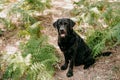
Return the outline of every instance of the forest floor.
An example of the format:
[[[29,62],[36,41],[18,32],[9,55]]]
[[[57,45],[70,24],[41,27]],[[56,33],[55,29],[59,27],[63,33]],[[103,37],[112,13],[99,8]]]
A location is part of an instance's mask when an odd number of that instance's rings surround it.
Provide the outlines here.
[[[52,25],[54,21],[57,21],[55,20],[59,18],[66,17],[71,18],[72,16],[70,14],[70,10],[73,8],[72,1],[68,0],[54,0],[53,4],[53,8],[51,10],[51,15],[53,20],[52,21],[51,26],[48,26],[46,29],[45,34],[47,34],[49,38],[49,41],[48,42],[53,45],[54,45],[54,46],[58,51],[59,56],[60,54],[61,59],[61,63],[58,63],[58,70],[57,68],[54,76],[55,80],[120,80],[120,46],[118,46],[110,50],[108,50],[112,52],[112,55],[105,57],[99,57],[96,59],[96,63],[89,68],[90,69],[85,70],[83,69],[83,65],[76,67],[74,67],[74,76],[69,78],[67,77],[66,76],[67,70],[63,71],[64,70],[60,70],[60,66],[64,63],[64,58],[62,53],[59,49],[58,45],[57,44],[57,30],[54,29]]]
[[[59,18],[66,17],[71,18],[70,11],[73,7],[72,2],[72,0],[53,0],[52,4],[52,8],[48,10],[45,10],[44,14],[41,19],[41,15],[39,19],[39,20],[43,21],[43,26],[45,26],[45,27],[41,32],[48,36],[48,40],[49,44],[53,45],[57,50],[58,53],[56,54],[60,55],[60,63],[57,64],[57,67],[54,75],[54,79],[57,80],[120,80],[120,46],[117,46],[109,50],[110,51],[113,53],[109,56],[105,57],[99,57],[96,59],[96,63],[90,67],[91,68],[85,70],[83,69],[83,65],[76,67],[74,67],[74,73],[73,77],[67,78],[66,76],[67,70],[64,71],[60,70],[60,66],[64,63],[64,58],[62,53],[59,49],[58,45],[57,44],[57,32],[52,25],[54,21],[55,21]],[[18,39],[17,36],[17,31],[15,30],[16,31],[7,32],[6,31],[2,37],[0,37],[0,52],[4,52],[4,51],[8,53],[9,54],[20,51],[19,50],[19,43],[25,40]],[[3,72],[0,72],[0,76],[1,74]],[[48,13],[50,14],[47,14]]]

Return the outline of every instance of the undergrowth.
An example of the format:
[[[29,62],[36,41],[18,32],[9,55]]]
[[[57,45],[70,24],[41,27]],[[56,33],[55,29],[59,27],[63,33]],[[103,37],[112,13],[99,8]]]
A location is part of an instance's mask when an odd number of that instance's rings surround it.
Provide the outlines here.
[[[52,0],[34,0],[36,1],[30,0],[20,0],[13,3],[9,3],[9,0],[2,0],[1,2],[0,0],[0,4],[6,3],[9,5],[10,5],[8,9],[6,9],[7,14],[6,16],[8,17],[0,17],[0,23],[4,25],[6,30],[11,30],[11,32],[14,28],[18,29],[18,33],[17,34],[21,40],[22,39],[24,39],[26,40],[23,42],[21,42],[20,49],[20,51],[18,51],[15,53],[11,54],[7,54],[4,52],[2,57],[0,59],[0,71],[2,71],[2,79],[5,80],[44,80],[53,80],[52,77],[54,73],[54,66],[58,60],[55,53],[57,53],[56,52],[55,48],[47,43],[47,37],[41,33],[42,26],[41,25],[42,22],[35,19],[37,13],[43,14],[42,13],[46,8],[50,8],[51,7],[50,2]],[[4,10],[4,6],[2,9],[0,9],[2,11]],[[25,39],[26,35],[29,39]],[[1,75],[0,78],[1,80]],[[15,17],[15,21],[14,19]]]
[[[100,55],[103,50],[106,50],[110,48],[114,47],[119,44],[120,44],[120,24],[119,22],[116,26],[112,27],[109,29],[107,29],[103,31],[96,31],[87,38],[87,42],[92,50],[93,50],[93,53],[94,57],[98,55],[99,53]]]
[[[43,36],[38,37],[34,36],[31,36],[31,37],[28,41],[27,43],[21,43],[20,50],[21,48],[21,53],[17,53],[9,56],[10,57],[6,60],[8,60],[7,62],[9,63],[7,68],[3,76],[3,79],[22,80],[20,79],[29,80],[52,80],[52,76],[54,73],[54,66],[58,60],[58,58],[56,56],[55,52],[56,52],[55,48],[51,45],[50,46],[47,42],[47,37]]]
[[[8,63],[8,67],[7,67],[5,72],[3,76],[3,79],[21,80],[21,79],[30,80],[52,80],[52,76],[54,73],[54,66],[58,60],[58,58],[56,56],[55,52],[56,52],[55,48],[51,45],[50,46],[47,42],[47,38],[46,36],[41,34],[40,29],[41,31],[41,24],[39,21],[28,27],[27,30],[26,30],[28,34],[27,36],[30,36],[30,39],[28,41],[21,43],[20,47],[21,51],[15,54],[10,55],[7,60],[9,61],[5,61]]]
[[[84,26],[82,27],[83,29],[86,24],[88,28],[84,28],[86,29],[86,34],[83,36],[86,36],[86,41],[90,47],[93,51],[93,55],[94,57],[97,56],[97,55],[102,53],[103,51],[113,47],[117,45],[118,44],[120,44],[120,14],[119,16],[120,12],[120,6],[119,2],[116,1],[116,2],[105,1],[104,0],[102,1],[95,1],[85,0],[81,0],[77,2],[74,2],[75,6],[76,5],[72,12],[71,13],[78,19],[79,27]]]

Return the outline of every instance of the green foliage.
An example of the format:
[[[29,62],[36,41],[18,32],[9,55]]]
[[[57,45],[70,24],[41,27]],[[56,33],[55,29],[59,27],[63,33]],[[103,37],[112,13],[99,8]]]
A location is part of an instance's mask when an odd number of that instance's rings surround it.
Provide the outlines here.
[[[72,12],[76,17],[77,15],[78,23],[81,25],[86,25],[86,24],[91,27],[92,26],[91,30],[85,29],[88,31],[86,37],[87,35],[87,39],[86,40],[90,47],[93,51],[93,53],[94,57],[101,53],[102,51],[114,46],[120,43],[120,29],[119,25],[120,21],[120,6],[119,2],[109,2],[109,0],[107,1],[95,1],[85,0],[81,0],[78,2],[74,2],[75,6],[76,5],[74,10]],[[92,34],[91,32],[92,30]]]
[[[93,53],[94,57],[101,53],[102,51],[108,48],[114,47],[115,46],[119,44],[120,44],[120,24],[119,22],[116,26],[112,27],[109,29],[107,29],[103,31],[98,31],[100,32],[95,31],[92,35],[87,38],[87,41],[89,45],[91,48],[92,50],[93,48]]]
[[[37,21],[39,22],[37,22],[32,25],[28,27],[28,32],[29,32],[31,36],[38,37],[40,37],[41,34],[40,31],[42,28],[42,26],[40,26],[41,22]]]
[[[2,18],[0,18],[0,23],[4,25],[5,25],[7,30],[11,30],[15,29],[15,25],[8,19]]]
[[[24,38],[25,36],[29,36],[29,32],[26,30],[20,30],[18,33],[18,35],[20,38]]]
[[[38,38],[41,36],[41,32],[40,32],[42,29],[41,22],[40,21],[36,21],[34,24],[28,27],[24,30],[20,30],[18,34],[19,37],[25,37],[26,35],[29,36],[30,34],[31,37]]]
[[[50,4],[51,0],[42,0],[44,1],[38,0],[35,1],[31,0],[26,0],[26,2],[24,6],[28,5],[28,9],[34,10],[34,9],[38,11],[43,11],[47,8],[50,8],[52,6]]]
[[[73,13],[75,12],[71,12],[74,14],[78,16],[80,23],[80,24],[87,23],[90,25],[94,26],[98,26],[96,27],[99,28],[106,26],[105,25],[109,26],[113,26],[117,25],[117,24],[120,20],[120,14],[119,16],[120,9],[119,2],[115,2],[101,1],[92,1],[92,2],[89,0],[81,0],[78,2],[73,3],[76,4],[76,8],[74,9],[78,12]]]
[[[95,45],[100,43],[104,37],[105,36],[103,32],[98,30],[97,32],[97,30],[95,31],[89,36],[88,35],[87,42],[92,50],[93,47],[94,48]],[[92,35],[92,36],[91,37],[91,35]]]
[[[30,71],[29,70],[26,76],[26,80],[52,80],[52,78],[50,74],[46,71],[46,67],[42,64],[37,62],[38,63],[34,63],[32,66],[31,64]]]
[[[53,63],[54,65],[57,60],[56,56],[55,55],[55,51],[54,47],[45,43],[46,41],[45,42],[46,38],[44,37],[40,39],[39,38],[37,39],[33,38],[29,40],[24,49],[25,49],[25,51],[23,55],[24,56],[25,56],[29,53],[32,54],[32,63],[35,64],[39,65],[42,64],[45,66],[46,70],[45,71],[47,72],[45,72],[46,74],[50,73],[48,74],[53,74],[54,69],[53,69],[52,65],[53,67]],[[45,75],[45,76],[47,75],[43,74],[44,72],[44,71],[42,71],[43,73],[38,72],[37,74],[39,75],[32,74],[40,78],[39,74],[41,74]],[[39,68],[39,67],[40,66],[36,67]]]
[[[9,56],[8,60],[7,58],[9,65],[8,63],[8,67],[5,72],[3,79],[11,79],[15,80],[22,79],[22,78],[26,80],[41,80],[46,79],[44,80],[49,80],[51,79],[54,72],[54,68],[53,65],[57,62],[57,58],[55,54],[55,48],[47,43],[46,42],[46,37],[35,38],[31,37],[29,41],[25,44],[24,42],[21,46],[22,53],[17,53]]]
[[[41,0],[43,1],[39,0],[34,0],[36,1],[30,0],[19,0],[21,1],[17,1],[13,3],[7,3],[8,6],[9,4],[9,8],[7,9],[5,8],[7,16],[8,17],[2,18],[4,19],[0,18],[3,20],[3,19],[5,20],[1,22],[7,23],[7,25],[4,25],[9,28],[9,27],[13,26],[14,28],[14,26],[10,24],[15,21],[11,19],[13,18],[17,18],[18,19],[14,22],[19,23],[21,23],[21,26],[19,24],[19,27],[22,27],[20,26],[24,27],[25,29],[27,28],[33,24],[37,21],[35,18],[36,14],[41,13],[46,9],[51,7],[50,2],[52,1],[50,0]],[[0,5],[3,5],[1,4],[8,2],[6,1],[8,0],[4,1],[5,0],[1,1]],[[2,9],[4,10],[3,7]]]
[[[106,36],[108,36],[106,32],[104,31],[97,30],[95,31],[89,36],[87,36],[87,40],[86,40],[89,45],[89,46],[92,50],[92,53],[94,57],[101,53],[102,50],[105,49],[103,50],[107,49],[105,44],[106,42]]]
[[[46,66],[47,66],[48,71],[50,71],[51,73],[52,69],[51,71],[52,67],[51,68],[53,62],[54,63],[57,59],[55,55],[55,51],[54,47],[45,43],[44,43],[46,39],[44,36],[43,38],[39,39],[37,39],[33,38],[29,40],[24,49],[25,49],[25,53],[22,55],[25,56],[29,53],[32,54],[33,58],[32,59],[33,63],[36,62],[40,62],[44,64]]]
[[[118,24],[111,28],[110,29],[108,33],[107,34],[106,39],[110,42],[111,42],[113,46],[115,46],[120,43],[120,23],[118,23]]]
[[[3,74],[3,79],[10,79],[17,80],[18,78],[22,78],[22,77],[27,69],[28,69],[31,64],[30,61],[31,55],[30,54],[28,55],[24,58],[22,57],[21,53],[16,54],[10,55],[9,54],[8,60],[7,58],[8,62],[9,63],[4,75]]]
[[[19,79],[23,79],[21,78],[28,80],[49,80],[51,79],[54,72],[54,68],[53,65],[58,61],[56,56],[55,53],[56,52],[55,48],[47,43],[47,37],[40,35],[38,37],[38,35],[40,31],[40,22],[36,22],[27,29],[29,31],[26,33],[30,34],[30,38],[27,43],[22,43],[20,47],[21,51],[22,51],[21,53],[17,53],[10,56],[8,60],[8,68],[6,70],[3,78],[6,79],[12,79],[14,80]]]
[[[18,51],[17,53],[11,54],[4,54],[5,59],[0,59],[2,64],[4,63],[4,62],[8,64],[5,67],[3,76],[3,80],[22,80],[20,79],[27,80],[52,80],[52,76],[54,72],[54,66],[53,66],[57,61],[58,60],[55,54],[56,51],[55,48],[47,43],[47,37],[41,34],[40,30],[42,29],[41,22],[36,20],[35,18],[37,13],[42,13],[46,8],[50,8],[51,7],[50,2],[51,0],[22,0],[11,3],[10,2],[10,6],[7,10],[6,8],[7,14],[7,18],[0,18],[0,22],[9,28],[14,26],[13,23],[13,18],[17,18],[15,23],[20,23],[20,25],[15,25],[15,29],[17,27],[19,30],[20,28],[18,35],[23,38],[23,37],[28,36],[26,37],[30,36],[30,38],[29,40],[22,43],[21,42],[20,48],[20,52]],[[2,2],[7,2],[7,0],[2,0]],[[0,64],[0,68],[2,67]],[[9,3],[8,4],[9,6]]]

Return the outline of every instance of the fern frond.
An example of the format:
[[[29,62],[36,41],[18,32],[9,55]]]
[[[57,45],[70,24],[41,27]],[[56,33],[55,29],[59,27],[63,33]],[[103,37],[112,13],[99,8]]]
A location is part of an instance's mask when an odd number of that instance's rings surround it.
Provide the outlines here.
[[[33,77],[29,80],[43,80],[43,79],[47,80],[51,78],[51,75],[46,71],[46,67],[41,63],[37,63],[39,62],[33,64],[33,66],[32,64],[30,68],[31,72],[29,73],[33,73],[32,76]]]
[[[90,2],[90,0],[81,0],[77,2],[75,2],[76,6],[75,10],[77,11],[76,17],[77,16],[79,20],[78,23],[80,22],[80,26],[81,25],[85,26],[84,25],[88,24],[88,26],[92,26],[93,27],[92,30],[94,32],[89,34],[89,31],[87,35],[87,40],[86,40],[88,44],[93,51],[93,55],[96,56],[102,52],[102,51],[106,49],[114,46],[120,43],[120,26],[119,28],[120,24],[119,25],[120,21],[120,9],[119,2],[100,1],[94,1]]]
[[[95,57],[100,54],[102,54],[100,53],[104,50],[102,49],[105,49],[105,41],[101,41],[101,42],[94,46],[94,48],[92,50],[93,57]]]
[[[120,43],[120,23],[118,23],[116,26],[113,27],[110,32],[111,32],[111,37],[112,39],[111,40],[114,41],[115,44],[116,45]],[[110,39],[109,40],[110,40]]]

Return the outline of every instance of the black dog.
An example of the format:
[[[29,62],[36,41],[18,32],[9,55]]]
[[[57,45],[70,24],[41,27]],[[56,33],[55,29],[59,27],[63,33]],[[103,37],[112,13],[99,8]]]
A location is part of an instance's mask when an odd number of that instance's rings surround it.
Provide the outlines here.
[[[68,66],[68,63],[70,63],[68,73],[67,71],[67,76],[69,77],[73,76],[73,68],[74,64],[76,66],[78,66],[82,64],[84,65],[84,69],[86,69],[95,62],[95,60],[92,56],[91,53],[92,51],[87,45],[84,41],[73,29],[73,28],[75,24],[76,23],[71,20],[72,19],[66,18],[61,18],[63,19],[59,19],[55,22],[53,24],[54,27],[57,28],[58,32],[58,44],[61,50],[64,54],[65,59],[65,63],[62,67],[61,65],[61,70],[66,70]]]

